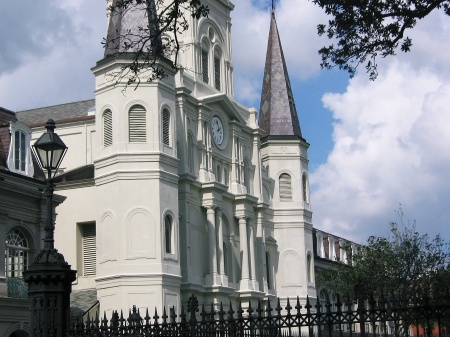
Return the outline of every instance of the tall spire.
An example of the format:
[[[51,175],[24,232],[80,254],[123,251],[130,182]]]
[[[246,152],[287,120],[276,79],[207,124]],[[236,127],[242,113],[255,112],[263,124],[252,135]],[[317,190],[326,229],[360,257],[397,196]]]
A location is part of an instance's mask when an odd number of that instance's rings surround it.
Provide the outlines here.
[[[272,0],[272,7],[271,20],[265,66],[259,118],[259,126],[265,132],[265,136],[276,135],[291,135],[302,137],[299,121],[293,97],[284,56],[276,23],[274,5]]]
[[[143,40],[138,37],[148,33],[147,28],[149,28],[150,35],[157,36],[158,43],[160,43],[159,29],[157,19],[156,8],[154,0],[150,0],[137,4],[131,4],[125,9],[117,8],[118,0],[112,0],[112,6],[113,10],[110,16],[104,56],[106,57],[118,52],[132,52],[139,48]],[[127,48],[126,45],[132,45],[136,43],[136,47]]]

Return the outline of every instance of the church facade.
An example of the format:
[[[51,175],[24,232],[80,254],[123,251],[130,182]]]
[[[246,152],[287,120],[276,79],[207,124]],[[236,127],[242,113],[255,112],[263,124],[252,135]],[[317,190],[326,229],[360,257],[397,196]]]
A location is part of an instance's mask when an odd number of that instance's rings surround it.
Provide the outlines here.
[[[302,135],[274,13],[271,18],[260,110],[243,107],[233,97],[233,65],[231,53],[231,15],[234,5],[224,0],[204,0],[210,9],[209,16],[197,19],[187,15],[190,27],[181,37],[183,49],[179,60],[184,69],[176,72],[161,60],[168,74],[166,78],[123,90],[126,84],[111,82],[111,74],[129,60],[124,50],[106,50],[105,56],[92,70],[95,77],[95,99],[19,112],[16,118],[31,127],[33,140],[39,137],[48,118],[53,118],[57,125],[57,132],[69,148],[54,192],[66,199],[57,207],[55,245],[77,272],[77,279],[73,285],[74,293],[95,289],[96,297],[92,304],[108,315],[114,310],[126,310],[135,305],[139,308],[174,308],[178,314],[182,305],[193,292],[203,303],[226,304],[259,300],[316,297],[315,270],[330,260],[345,260],[344,241],[314,229],[309,195],[308,144]],[[125,16],[109,18],[109,34],[146,25],[144,16],[136,18],[136,12],[131,11]]]

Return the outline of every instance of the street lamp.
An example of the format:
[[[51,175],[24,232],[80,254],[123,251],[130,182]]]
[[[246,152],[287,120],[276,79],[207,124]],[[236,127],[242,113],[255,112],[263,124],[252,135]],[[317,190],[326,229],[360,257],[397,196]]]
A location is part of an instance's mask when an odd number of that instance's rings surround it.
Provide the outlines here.
[[[56,127],[53,120],[49,119],[46,124],[47,131],[33,145],[34,151],[41,167],[47,175],[45,192],[46,202],[46,214],[44,247],[36,257],[33,264],[23,273],[24,279],[28,286],[28,295],[30,303],[30,337],[37,337],[64,336],[69,325],[71,285],[76,278],[76,271],[70,269],[70,265],[65,261],[64,256],[57,251],[54,246],[53,196],[53,179],[56,174],[64,156],[67,151],[67,147],[58,135],[53,131]]]
[[[33,147],[38,158],[39,164],[46,172],[47,170],[48,178],[46,179],[51,180],[57,172],[60,165],[67,151],[67,147],[58,135],[54,131],[55,127],[56,129],[55,122],[51,119],[49,119],[46,124],[47,132],[41,135],[41,136],[35,143]],[[54,173],[52,178],[52,172]]]
[[[46,124],[47,132],[41,135],[41,137],[37,140],[33,146],[34,151],[41,167],[47,174],[45,195],[46,197],[46,220],[44,244],[44,251],[50,251],[54,250],[54,233],[53,210],[53,180],[66,153],[68,148],[61,139],[54,131],[56,127],[55,122],[51,119],[49,119]]]

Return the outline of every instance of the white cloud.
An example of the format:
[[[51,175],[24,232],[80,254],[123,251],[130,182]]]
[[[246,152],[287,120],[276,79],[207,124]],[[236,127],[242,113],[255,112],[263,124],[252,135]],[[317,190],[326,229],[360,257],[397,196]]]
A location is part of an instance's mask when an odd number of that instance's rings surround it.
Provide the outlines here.
[[[11,2],[8,12],[2,12],[2,17],[11,17],[14,23],[13,28],[14,36],[5,36],[3,40],[10,47],[3,49],[5,54],[13,53],[17,56],[14,62],[6,63],[4,71],[0,71],[0,105],[11,110],[19,110],[89,98],[93,98],[94,82],[90,69],[102,56],[102,47],[101,42],[106,30],[105,2],[101,1],[78,0],[65,5],[51,0],[44,0],[36,5],[34,1],[26,0],[23,5],[26,10],[18,11]],[[9,59],[0,53],[0,59]],[[32,25],[24,24],[33,21]]]
[[[366,73],[360,74],[351,80],[344,94],[326,94],[323,98],[324,105],[331,110],[335,119],[333,138],[334,147],[326,163],[320,166],[311,176],[313,187],[312,199],[314,212],[314,225],[322,229],[362,242],[370,234],[385,235],[390,221],[398,220],[393,211],[400,202],[405,207],[405,219],[417,219],[418,230],[435,235],[440,232],[445,237],[450,237],[449,227],[450,209],[448,205],[450,198],[450,185],[447,180],[450,169],[450,115],[449,110],[450,94],[449,65],[440,59],[441,54],[447,55],[450,49],[444,46],[449,32],[447,27],[425,23],[417,29],[416,36],[434,36],[429,39],[416,39],[418,54],[400,55],[382,62],[379,77],[375,82],[368,81]],[[436,55],[436,45],[440,45],[439,55]],[[445,33],[433,33],[447,29]]]

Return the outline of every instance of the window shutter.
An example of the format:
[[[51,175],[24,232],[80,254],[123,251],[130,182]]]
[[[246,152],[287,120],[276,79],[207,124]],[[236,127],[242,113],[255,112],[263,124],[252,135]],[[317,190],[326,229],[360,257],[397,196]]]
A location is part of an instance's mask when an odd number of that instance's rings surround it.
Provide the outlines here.
[[[103,115],[103,126],[104,138],[103,142],[105,147],[110,146],[111,146],[113,142],[112,125],[112,114],[111,110],[106,110]]]
[[[83,264],[83,268],[84,276],[96,276],[96,230],[95,223],[90,223],[82,225],[82,244]]]
[[[215,87],[217,90],[221,90],[221,84],[220,67],[220,58],[216,57],[215,56],[214,63],[215,83]]]
[[[136,105],[130,108],[129,115],[129,142],[132,143],[142,142],[146,142],[146,111],[144,107],[140,105]]]
[[[170,112],[166,109],[164,109],[163,112],[163,121],[162,125],[163,133],[163,142],[164,144],[169,146],[170,144]]]
[[[202,50],[202,55],[201,59],[202,63],[202,76],[203,82],[208,83],[208,52],[204,50]]]
[[[280,201],[288,201],[292,200],[291,180],[291,176],[288,174],[284,173],[280,175],[279,182],[279,187]]]

